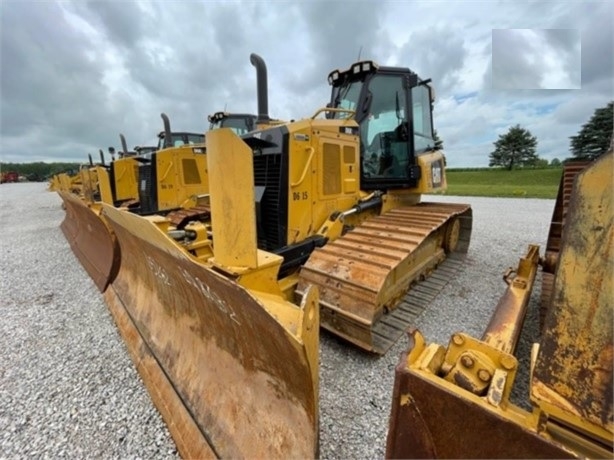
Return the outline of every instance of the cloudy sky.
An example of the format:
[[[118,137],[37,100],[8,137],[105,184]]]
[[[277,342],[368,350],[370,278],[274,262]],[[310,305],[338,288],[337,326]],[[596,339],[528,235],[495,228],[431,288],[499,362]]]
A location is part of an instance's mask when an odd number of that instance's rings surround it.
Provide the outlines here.
[[[1,81],[0,160],[7,162],[52,161],[86,161],[87,153],[111,146],[119,147],[119,132],[125,133],[129,146],[150,144],[162,127],[159,113],[166,112],[176,130],[203,132],[209,127],[205,116],[216,111],[257,112],[255,71],[248,61],[251,51],[260,54],[268,65],[270,115],[284,119],[308,117],[329,100],[326,76],[334,68],[346,68],[360,56],[385,65],[408,66],[423,78],[432,78],[436,89],[435,126],[442,137],[449,166],[486,166],[493,141],[515,123],[527,128],[538,138],[538,154],[545,159],[569,157],[569,136],[576,134],[596,109],[614,99],[614,3],[609,1],[362,1],[136,1],[52,1],[2,0],[0,32]]]

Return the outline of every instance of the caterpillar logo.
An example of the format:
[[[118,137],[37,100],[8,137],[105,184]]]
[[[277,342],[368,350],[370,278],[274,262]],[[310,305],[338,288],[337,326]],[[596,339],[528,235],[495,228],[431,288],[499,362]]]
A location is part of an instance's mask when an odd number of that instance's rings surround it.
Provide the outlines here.
[[[443,167],[442,162],[439,160],[431,163],[431,171],[432,185],[435,189],[435,187],[441,187],[442,185]]]

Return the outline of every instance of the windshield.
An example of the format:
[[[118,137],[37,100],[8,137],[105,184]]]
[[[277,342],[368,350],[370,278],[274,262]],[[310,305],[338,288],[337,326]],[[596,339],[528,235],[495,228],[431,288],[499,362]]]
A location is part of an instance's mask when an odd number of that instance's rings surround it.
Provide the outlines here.
[[[187,134],[183,140],[182,138],[183,144],[178,144],[182,145],[186,143],[191,145],[196,144],[204,143],[205,138],[204,134]],[[178,145],[176,140],[174,145]]]
[[[339,87],[333,88],[332,107],[356,111],[363,83],[362,81],[356,81],[354,82],[349,82]],[[346,118],[350,118],[351,114],[340,112],[342,113],[333,113],[332,118],[342,119]]]
[[[243,117],[225,117],[214,122],[210,124],[210,130],[221,128],[230,128],[235,134],[240,135],[250,132],[250,128],[248,125],[248,120]]]
[[[205,138],[204,134],[188,133],[172,133],[171,136],[172,143],[171,147],[177,147],[188,144],[190,145],[197,144],[201,144],[205,142]],[[158,145],[158,149],[163,149],[165,144],[164,136],[159,138]]]
[[[385,75],[376,75],[369,81],[369,91],[373,95],[368,117],[362,121],[360,126],[361,148],[363,163],[363,175],[367,177],[406,178],[408,163],[407,115],[405,111],[406,103],[406,93],[403,87],[403,80],[399,76]]]

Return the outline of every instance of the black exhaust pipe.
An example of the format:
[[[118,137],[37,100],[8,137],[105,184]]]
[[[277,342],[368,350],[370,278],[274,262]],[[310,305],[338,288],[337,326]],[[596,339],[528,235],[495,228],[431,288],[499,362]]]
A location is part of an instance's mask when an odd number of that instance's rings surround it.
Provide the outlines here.
[[[121,132],[120,134],[120,138],[123,152],[123,155],[121,156],[125,156],[128,154],[128,150],[126,141],[124,136]]]
[[[94,166],[91,154],[88,154],[90,166]]]
[[[105,161],[103,151],[102,149],[99,149],[99,152],[101,164],[102,166],[106,166],[105,163]]]
[[[268,112],[268,93],[267,70],[265,62],[259,55],[252,53],[250,56],[250,61],[253,66],[256,67],[257,75],[257,86],[258,108],[258,114],[257,123],[268,123],[270,120]]]
[[[172,136],[170,126],[170,122],[168,117],[165,113],[161,113],[161,117],[163,121],[164,125],[164,148],[167,148],[172,147]]]

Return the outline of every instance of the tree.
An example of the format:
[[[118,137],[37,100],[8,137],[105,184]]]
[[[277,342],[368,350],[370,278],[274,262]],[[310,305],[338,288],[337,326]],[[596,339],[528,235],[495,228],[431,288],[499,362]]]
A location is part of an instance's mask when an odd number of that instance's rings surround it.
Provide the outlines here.
[[[440,137],[439,138],[436,128],[433,133],[433,138],[435,142],[434,150],[442,150],[443,148],[443,142]]]
[[[550,162],[550,166],[555,167],[560,167],[561,165],[561,161],[557,158],[553,158]]]
[[[535,165],[539,158],[536,153],[537,139],[527,130],[517,125],[510,128],[506,134],[500,135],[498,140],[494,142],[495,150],[489,154],[489,166],[501,166],[511,170],[515,166]]]
[[[594,159],[607,152],[614,129],[614,101],[612,101],[605,107],[596,109],[593,115],[588,122],[584,124],[576,136],[571,136],[570,149],[574,157],[585,157],[589,159]]]

